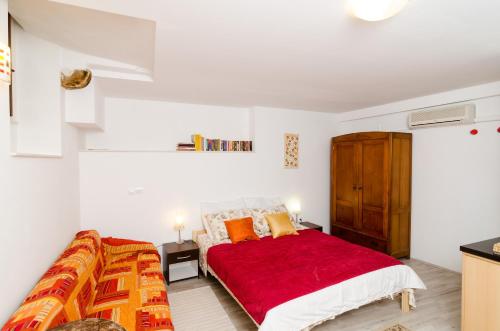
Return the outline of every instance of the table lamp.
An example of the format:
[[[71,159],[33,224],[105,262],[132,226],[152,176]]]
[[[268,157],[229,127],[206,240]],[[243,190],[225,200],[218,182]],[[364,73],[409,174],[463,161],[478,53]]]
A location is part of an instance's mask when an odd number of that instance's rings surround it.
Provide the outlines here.
[[[301,205],[299,200],[297,199],[293,199],[295,200],[291,200],[289,204],[289,212],[295,215],[295,222],[298,223],[299,223],[299,215],[301,211]]]
[[[177,216],[175,220],[174,230],[178,231],[178,237],[177,244],[183,244],[184,242],[184,241],[181,237],[181,230],[185,229],[184,228],[184,222],[182,217],[181,216]]]

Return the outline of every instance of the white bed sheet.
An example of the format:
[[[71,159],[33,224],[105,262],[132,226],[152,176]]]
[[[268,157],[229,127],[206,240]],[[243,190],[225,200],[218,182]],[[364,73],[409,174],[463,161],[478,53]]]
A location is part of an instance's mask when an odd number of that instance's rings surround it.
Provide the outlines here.
[[[426,289],[425,285],[416,273],[407,265],[398,265],[374,271],[351,279],[350,279],[289,301],[275,307],[268,312],[258,331],[308,330],[314,326],[331,319],[347,311],[358,308],[371,302],[390,297],[406,289]],[[207,266],[206,253],[212,244],[207,235],[202,235],[197,239],[201,254],[200,259],[200,265],[206,276]],[[410,291],[410,304],[415,307],[414,291]]]
[[[414,271],[406,265],[399,265],[378,270],[353,278],[292,300],[275,307],[269,311],[258,331],[305,330],[331,319],[345,312],[383,298],[391,297],[405,289],[426,289],[425,285]],[[411,298],[411,302],[415,305],[415,299]]]

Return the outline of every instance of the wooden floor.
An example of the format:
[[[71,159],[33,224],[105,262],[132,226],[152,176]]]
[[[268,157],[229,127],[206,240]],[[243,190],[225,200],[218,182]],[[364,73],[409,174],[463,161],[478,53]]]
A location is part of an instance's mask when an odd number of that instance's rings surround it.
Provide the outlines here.
[[[352,331],[379,331],[394,324],[399,323],[414,331],[437,331],[460,330],[461,278],[460,274],[437,267],[414,259],[402,261],[414,269],[429,289],[416,292],[417,308],[408,313],[402,313],[400,309],[400,300],[383,300],[346,313],[313,329],[315,331],[335,330]],[[256,326],[230,295],[226,291],[213,277],[207,278],[203,277],[199,279],[193,279],[172,283],[168,288],[169,293],[172,293],[204,286],[211,286],[235,326],[239,330],[257,330]]]

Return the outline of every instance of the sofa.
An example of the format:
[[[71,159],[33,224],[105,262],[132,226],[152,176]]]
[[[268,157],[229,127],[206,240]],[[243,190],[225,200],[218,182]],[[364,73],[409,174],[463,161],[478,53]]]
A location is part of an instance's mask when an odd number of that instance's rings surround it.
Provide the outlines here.
[[[101,238],[96,230],[78,232],[74,239],[42,277],[17,310],[2,328],[2,331],[45,330],[73,321],[86,318],[99,318],[111,320],[119,324],[129,331],[173,330],[166,289],[160,263],[160,256],[152,243],[112,238]]]

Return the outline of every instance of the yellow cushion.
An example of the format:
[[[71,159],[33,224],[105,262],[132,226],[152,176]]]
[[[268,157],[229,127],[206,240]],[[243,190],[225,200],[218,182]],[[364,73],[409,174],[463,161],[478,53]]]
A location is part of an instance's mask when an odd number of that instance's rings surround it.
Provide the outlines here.
[[[270,228],[273,238],[276,238],[287,235],[299,235],[292,223],[289,216],[287,212],[282,212],[284,213],[266,214],[265,216]]]

